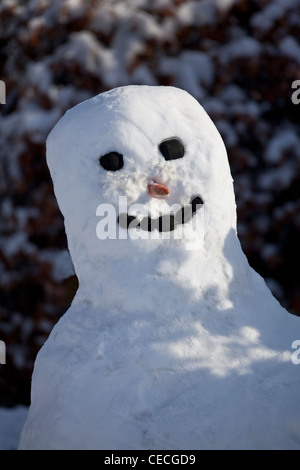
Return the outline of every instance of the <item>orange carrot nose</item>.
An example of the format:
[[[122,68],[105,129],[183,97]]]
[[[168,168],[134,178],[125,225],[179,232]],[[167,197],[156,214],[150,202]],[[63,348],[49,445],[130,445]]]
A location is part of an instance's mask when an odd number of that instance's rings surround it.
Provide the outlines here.
[[[148,192],[150,196],[158,198],[164,197],[168,195],[170,191],[169,190],[167,187],[161,184],[157,183],[150,183],[152,184],[148,184]]]

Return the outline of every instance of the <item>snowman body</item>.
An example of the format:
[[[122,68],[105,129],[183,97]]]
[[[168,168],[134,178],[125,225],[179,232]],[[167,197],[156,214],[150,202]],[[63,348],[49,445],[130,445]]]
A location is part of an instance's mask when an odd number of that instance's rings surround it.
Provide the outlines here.
[[[200,105],[185,91],[168,87],[127,86],[104,93],[73,108],[56,124],[47,141],[47,158],[60,208],[64,216],[69,248],[79,281],[79,288],[70,308],[57,324],[37,356],[32,381],[32,402],[20,442],[20,449],[257,449],[300,448],[299,372],[292,360],[292,345],[300,331],[299,319],[286,312],[273,297],[260,276],[251,269],[241,249],[236,232],[236,210],[232,181],[225,148],[215,127]]]

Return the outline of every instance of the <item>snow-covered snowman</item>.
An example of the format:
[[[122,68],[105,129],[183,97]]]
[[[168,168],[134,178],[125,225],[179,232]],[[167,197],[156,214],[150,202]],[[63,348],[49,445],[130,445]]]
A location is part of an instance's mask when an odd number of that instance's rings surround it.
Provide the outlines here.
[[[289,449],[300,448],[300,370],[291,358],[300,339],[300,320],[283,309],[269,291],[261,277],[250,268],[237,237],[235,196],[226,151],[218,131],[199,103],[185,91],[172,87],[131,85],[105,92],[74,107],[65,114],[50,133],[47,142],[47,158],[58,203],[64,217],[69,249],[79,281],[79,288],[70,308],[57,324],[36,358],[32,382],[32,400],[27,421],[21,435],[19,449]]]

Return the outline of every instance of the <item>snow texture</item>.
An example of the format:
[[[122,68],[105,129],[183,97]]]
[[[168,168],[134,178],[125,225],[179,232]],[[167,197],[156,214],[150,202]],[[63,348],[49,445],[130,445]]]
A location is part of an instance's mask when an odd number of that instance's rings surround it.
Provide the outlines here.
[[[111,1],[52,0],[1,0],[0,5],[0,40],[1,46],[0,78],[6,83],[6,104],[0,108],[0,310],[1,325],[0,338],[8,344],[8,364],[0,375],[0,406],[28,405],[32,370],[37,351],[47,338],[53,326],[69,306],[77,287],[77,282],[68,255],[62,217],[55,201],[45,157],[45,139],[54,125],[67,109],[107,89],[128,84],[155,85],[172,85],[186,90],[199,100],[214,122],[225,142],[233,175],[238,212],[238,231],[241,244],[250,264],[265,278],[281,304],[294,314],[300,315],[300,252],[299,245],[300,223],[299,107],[292,102],[292,84],[300,75],[299,43],[300,33],[299,0],[154,0],[117,0]],[[271,244],[275,248],[264,257],[265,247]]]
[[[199,103],[185,91],[173,87],[129,86],[117,88],[86,101],[69,110],[52,130],[47,141],[47,160],[53,180],[56,197],[64,218],[70,253],[79,282],[79,288],[70,308],[57,324],[37,357],[32,380],[32,401],[27,421],[21,435],[19,449],[300,449],[299,372],[291,358],[293,341],[299,337],[299,319],[283,309],[272,295],[261,277],[250,268],[240,246],[236,231],[236,209],[232,180],[224,144],[215,126]],[[172,204],[186,204],[197,194],[204,202],[192,220],[168,234],[156,232],[156,239],[144,238],[138,228],[120,229],[119,238],[101,240],[95,235],[99,218],[96,214],[99,204],[112,204],[118,213],[119,196],[127,196],[129,206],[140,202],[153,216],[159,212],[168,213]],[[170,138],[180,139],[186,152],[183,158],[167,162],[159,151],[159,143]],[[99,157],[113,151],[123,155],[125,167],[111,173],[99,165]],[[169,199],[151,198],[147,193],[147,183],[152,179],[170,188]]]
[[[12,408],[0,408],[0,450],[16,450],[19,442],[20,433],[27,417],[28,408],[24,406],[17,406]]]

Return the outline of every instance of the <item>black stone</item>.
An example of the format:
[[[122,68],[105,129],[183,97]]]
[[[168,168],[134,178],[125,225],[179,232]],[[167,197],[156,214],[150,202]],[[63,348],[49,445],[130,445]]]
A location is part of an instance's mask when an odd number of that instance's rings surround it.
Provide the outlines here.
[[[157,228],[157,219],[152,219],[149,217],[144,217],[140,223],[140,226],[142,230],[151,232],[152,231],[156,228]]]
[[[176,214],[176,218],[177,222],[183,224],[191,220],[193,215],[192,207],[191,204],[190,204],[182,207]]]
[[[203,205],[203,201],[201,197],[200,196],[196,196],[196,197],[192,199],[191,203],[192,207],[192,213],[194,214],[199,207]]]
[[[136,219],[134,216],[131,216],[127,214],[123,213],[121,213],[118,217],[118,224],[123,228],[128,229],[131,223],[132,223],[137,220]]]
[[[173,215],[163,215],[158,218],[158,228],[159,232],[166,232],[173,231],[175,227],[176,223]]]
[[[175,215],[169,214],[161,216],[156,219],[152,219],[149,217],[145,217],[139,222],[137,218],[133,216],[124,213],[120,214],[118,218],[118,222],[120,226],[127,229],[140,227],[141,230],[148,231],[150,232],[157,229],[161,232],[166,232],[173,231],[177,225],[183,224],[190,221],[197,210],[203,205],[203,201],[200,196],[197,196],[192,199],[190,204],[186,205],[179,209]]]
[[[173,160],[181,158],[184,156],[184,148],[181,142],[177,139],[171,139],[169,140],[164,141],[159,145],[159,149],[162,154],[167,161],[169,160]]]
[[[116,171],[122,168],[124,164],[123,157],[123,155],[122,155],[117,152],[110,152],[100,157],[99,160],[100,163],[103,168],[108,171]]]

